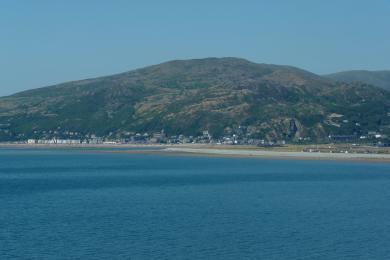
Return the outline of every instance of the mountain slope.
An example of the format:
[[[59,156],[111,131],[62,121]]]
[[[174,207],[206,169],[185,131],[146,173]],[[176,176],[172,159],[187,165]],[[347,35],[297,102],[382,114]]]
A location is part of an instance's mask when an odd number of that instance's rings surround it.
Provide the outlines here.
[[[361,82],[379,87],[390,91],[390,71],[371,71],[359,70],[356,70],[352,71],[348,71],[342,72],[326,75],[324,76],[338,81],[349,82],[347,83],[356,82]]]
[[[122,137],[130,132],[154,132],[163,129],[169,134],[197,135],[203,130],[208,130],[215,136],[234,133],[244,126],[248,137],[255,138],[296,140],[309,137],[313,140],[324,140],[329,134],[337,135],[358,134],[370,131],[380,131],[387,133],[389,129],[390,93],[377,88],[360,83],[334,83],[333,81],[294,67],[252,63],[243,59],[231,58],[209,58],[205,59],[173,61],[107,77],[70,82],[54,86],[22,92],[15,95],[0,99],[0,140],[14,140],[40,137],[67,136],[76,132],[81,136],[90,135]],[[334,118],[335,113],[341,117]]]

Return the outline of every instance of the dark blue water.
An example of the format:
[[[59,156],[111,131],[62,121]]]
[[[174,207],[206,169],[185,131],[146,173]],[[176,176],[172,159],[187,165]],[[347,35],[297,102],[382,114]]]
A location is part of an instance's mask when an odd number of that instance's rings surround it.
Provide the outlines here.
[[[167,156],[132,154],[114,154],[77,151],[9,150],[3,148],[0,152],[0,259],[225,259],[390,259],[390,164],[296,161]]]

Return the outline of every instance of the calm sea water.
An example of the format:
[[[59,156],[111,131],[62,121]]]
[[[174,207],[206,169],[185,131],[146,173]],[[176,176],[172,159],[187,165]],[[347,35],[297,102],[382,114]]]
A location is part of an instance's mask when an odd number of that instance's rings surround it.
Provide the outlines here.
[[[114,154],[68,150],[22,150],[0,149],[0,259],[220,259],[390,259],[390,164],[243,159],[127,154]]]

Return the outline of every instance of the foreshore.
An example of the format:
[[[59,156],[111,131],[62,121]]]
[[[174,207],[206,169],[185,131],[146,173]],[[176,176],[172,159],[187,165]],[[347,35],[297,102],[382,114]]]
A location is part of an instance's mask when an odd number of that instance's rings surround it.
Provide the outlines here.
[[[218,156],[241,157],[269,158],[267,159],[291,159],[314,160],[348,160],[369,161],[390,162],[390,154],[374,154],[352,153],[333,153],[311,152],[278,151],[262,150],[229,149],[198,148],[187,148],[173,147],[171,148],[166,148],[162,151],[164,152],[205,155]]]
[[[304,151],[301,146],[290,146],[275,148],[265,148],[250,146],[226,146],[203,144],[182,144],[178,145],[170,144],[70,144],[6,144],[2,143],[0,148],[33,149],[65,149],[92,150],[96,152],[136,154],[151,154],[174,155],[194,155],[220,157],[243,157],[265,159],[311,160],[330,160],[353,161],[372,161],[390,163],[390,154],[387,150],[379,152],[374,150],[368,153],[350,152],[322,152],[318,151],[312,152]]]

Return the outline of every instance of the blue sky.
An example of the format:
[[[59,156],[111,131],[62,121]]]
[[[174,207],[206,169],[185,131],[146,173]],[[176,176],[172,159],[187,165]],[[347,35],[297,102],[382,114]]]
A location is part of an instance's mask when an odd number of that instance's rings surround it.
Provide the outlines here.
[[[260,63],[287,64],[303,68],[320,74],[352,69],[390,69],[390,0],[329,0],[323,1],[317,0],[219,1],[187,1],[183,0],[143,1],[56,0],[38,0],[30,1],[0,0],[0,95],[7,95],[21,90],[39,87],[61,82],[117,73],[174,59],[233,56],[245,58]]]

